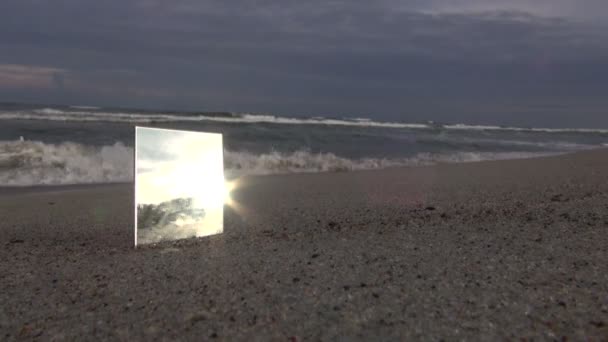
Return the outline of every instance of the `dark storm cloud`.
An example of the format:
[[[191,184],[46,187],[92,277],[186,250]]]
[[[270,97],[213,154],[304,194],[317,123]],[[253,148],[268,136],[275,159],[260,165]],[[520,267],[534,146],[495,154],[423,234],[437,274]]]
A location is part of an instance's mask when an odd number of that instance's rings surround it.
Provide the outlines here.
[[[601,99],[608,84],[608,36],[602,16],[594,14],[605,8],[604,2],[588,1],[589,8],[582,11],[582,2],[560,1],[512,1],[507,8],[496,1],[452,1],[450,7],[439,1],[352,1],[151,1],[88,1],[78,0],[38,1],[8,0],[0,3],[0,64],[60,69],[64,92],[47,92],[37,89],[13,91],[13,96],[27,98],[33,94],[50,100],[69,101],[75,98],[96,103],[243,111],[267,111],[286,114],[365,115],[406,120],[434,120],[521,124],[551,124],[547,118],[564,125],[608,124],[607,116],[598,114],[607,104]],[[567,115],[572,108],[579,108],[579,116]]]

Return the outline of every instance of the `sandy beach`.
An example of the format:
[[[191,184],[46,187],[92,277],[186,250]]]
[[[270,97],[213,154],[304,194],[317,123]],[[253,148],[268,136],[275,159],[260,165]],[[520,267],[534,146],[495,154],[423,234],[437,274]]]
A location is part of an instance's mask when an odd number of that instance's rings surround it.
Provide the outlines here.
[[[600,340],[608,338],[608,150],[598,150],[554,157],[338,173],[294,174],[243,178],[233,196],[235,204],[225,210],[225,233],[211,237],[133,248],[133,184],[124,184],[0,190],[0,339],[5,340],[261,340],[494,340],[535,339]]]

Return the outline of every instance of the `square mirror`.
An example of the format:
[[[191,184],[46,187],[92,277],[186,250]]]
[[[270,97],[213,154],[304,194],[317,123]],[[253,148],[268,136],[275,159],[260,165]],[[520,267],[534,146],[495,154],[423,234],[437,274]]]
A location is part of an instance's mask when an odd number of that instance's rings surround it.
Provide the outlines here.
[[[135,127],[135,245],[145,244],[217,234],[223,232],[223,207],[225,196],[225,183],[223,169],[222,134],[139,127]]]

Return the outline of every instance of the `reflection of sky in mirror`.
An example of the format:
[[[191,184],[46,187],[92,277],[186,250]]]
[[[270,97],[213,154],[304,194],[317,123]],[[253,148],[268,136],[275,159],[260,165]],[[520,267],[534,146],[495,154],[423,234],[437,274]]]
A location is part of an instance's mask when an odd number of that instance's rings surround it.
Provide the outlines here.
[[[162,235],[162,240],[170,240],[192,236],[204,236],[221,232],[223,228],[223,207],[225,191],[224,184],[222,138],[221,134],[168,130],[137,127],[136,132],[137,166],[136,197],[138,205],[147,204],[157,205],[180,198],[191,198],[193,202],[192,207],[204,210],[205,214],[203,220],[195,220],[181,215],[179,219],[164,227],[155,227],[152,231],[145,227],[138,227],[138,239],[144,244],[142,233],[154,231],[158,238]]]
[[[138,183],[138,204],[155,204],[178,197],[192,197],[204,201],[210,196],[204,196],[212,189],[223,185],[223,178],[222,141],[221,135],[217,134],[139,128],[137,133]]]
[[[138,173],[142,173],[147,171],[151,171],[154,169],[154,165],[158,165],[163,162],[168,162],[178,160],[180,156],[180,152],[171,147],[170,141],[174,141],[194,133],[146,128],[137,128],[137,141]]]

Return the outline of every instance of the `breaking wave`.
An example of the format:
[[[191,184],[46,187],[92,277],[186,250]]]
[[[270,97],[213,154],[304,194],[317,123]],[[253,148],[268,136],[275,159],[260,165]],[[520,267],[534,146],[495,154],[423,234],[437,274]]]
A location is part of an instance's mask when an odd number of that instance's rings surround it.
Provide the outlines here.
[[[428,166],[443,163],[453,163],[474,162],[492,160],[519,159],[553,155],[558,153],[542,152],[467,152],[441,153],[420,153],[410,158],[363,158],[354,160],[337,156],[331,153],[311,153],[307,151],[298,151],[290,153],[272,152],[259,155],[255,155],[245,152],[236,152],[224,151],[225,164],[228,175],[257,174],[273,174],[307,172],[340,172],[360,170],[382,169],[392,167],[415,166]]]
[[[387,122],[380,122],[358,119],[327,119],[322,117],[304,118],[294,118],[266,115],[220,113],[220,115],[196,114],[181,115],[177,114],[149,113],[117,112],[85,111],[66,111],[50,108],[46,108],[30,111],[14,111],[0,112],[0,120],[39,120],[62,121],[91,122],[119,122],[140,124],[151,123],[196,122],[209,121],[231,123],[267,123],[301,125],[326,125],[372,127],[405,128],[430,128],[425,124]]]
[[[353,118],[333,119],[321,117],[297,118],[258,114],[216,113],[197,114],[189,113],[156,113],[134,112],[104,112],[101,108],[82,106],[71,106],[69,111],[53,108],[45,108],[33,110],[15,111],[0,111],[0,120],[39,120],[62,121],[91,122],[118,122],[139,124],[185,122],[203,122],[207,121],[231,123],[264,123],[298,125],[320,125],[366,127],[402,128],[411,129],[443,129],[448,130],[491,131],[539,132],[550,133],[591,133],[608,134],[608,129],[572,128],[529,128],[502,126],[457,124],[423,123],[382,122],[364,118]]]
[[[33,141],[18,141],[12,142],[0,141],[0,185],[9,186],[48,185],[94,183],[127,182],[133,180],[133,149],[120,143],[109,146],[97,147],[89,146],[71,142],[65,142],[58,144],[49,144]]]
[[[98,147],[69,142],[50,144],[34,141],[0,141],[0,186],[21,186],[129,182],[133,180],[134,157],[133,148],[118,142],[113,145]],[[312,153],[308,151],[282,152],[273,152],[258,154],[225,150],[224,159],[227,179],[245,175],[260,175],[305,172],[341,172],[403,166],[419,166],[443,163],[472,162],[488,160],[517,159],[549,155],[557,153],[517,152],[460,152],[440,154],[436,153],[420,153],[412,157],[395,159],[375,158],[350,159],[337,156],[331,153]]]
[[[503,126],[483,125],[452,124],[447,124],[442,126],[444,128],[450,130],[471,130],[494,131],[505,131],[528,132],[560,133],[595,133],[608,134],[608,129],[601,129],[579,128],[532,128]]]

